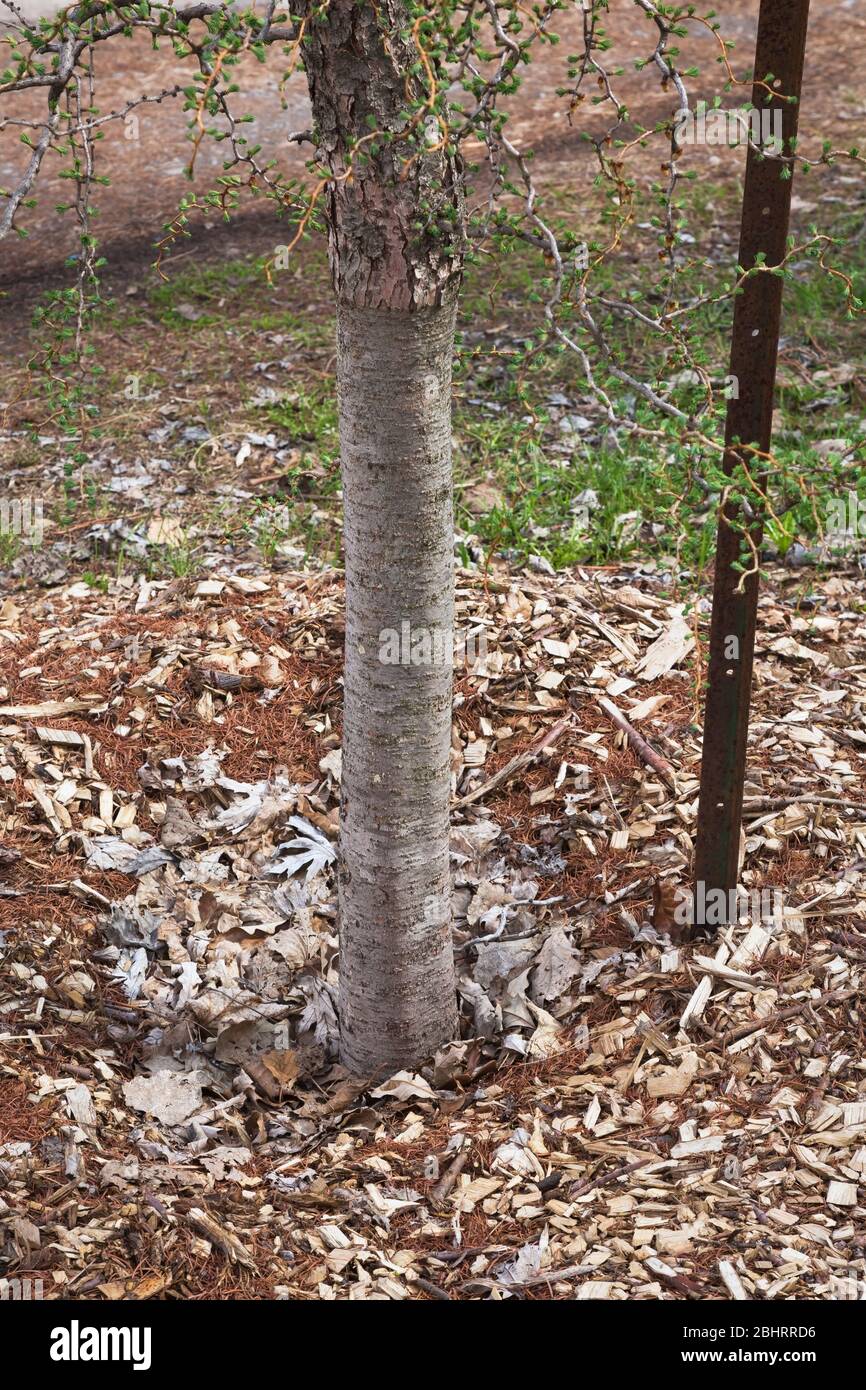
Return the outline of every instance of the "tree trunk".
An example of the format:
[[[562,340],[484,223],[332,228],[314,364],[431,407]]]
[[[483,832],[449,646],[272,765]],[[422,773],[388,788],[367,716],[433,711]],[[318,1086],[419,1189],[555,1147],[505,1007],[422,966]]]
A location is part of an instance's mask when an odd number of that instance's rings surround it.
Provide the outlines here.
[[[341,1027],[345,1062],[361,1072],[386,1063],[397,1068],[416,1062],[453,1034],[456,1022],[448,850],[453,632],[453,518],[451,480],[450,392],[455,310],[454,298],[442,307],[399,312],[339,307],[338,362],[347,606],[341,828]]]
[[[326,10],[307,10],[303,50],[320,159],[329,174],[326,209],[332,274],[338,304],[338,374],[347,605],[340,866],[341,1026],[343,1061],[360,1073],[415,1064],[454,1034],[456,1023],[448,849],[453,638],[453,529],[450,433],[450,384],[457,296],[462,262],[463,210],[459,172],[443,141],[418,53],[402,1],[331,0]]]

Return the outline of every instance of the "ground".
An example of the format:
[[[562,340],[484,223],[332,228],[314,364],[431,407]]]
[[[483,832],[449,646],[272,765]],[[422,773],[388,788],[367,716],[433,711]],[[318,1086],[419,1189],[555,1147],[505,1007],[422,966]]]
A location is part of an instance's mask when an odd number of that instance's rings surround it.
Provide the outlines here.
[[[116,286],[137,282],[153,261],[153,246],[184,195],[209,188],[222,170],[224,147],[208,141],[199,146],[191,188],[184,176],[192,151],[176,97],[138,109],[136,125],[105,124],[99,155],[111,177],[111,187],[99,191],[97,233]],[[557,47],[540,47],[513,109],[515,134],[524,145],[534,147],[541,181],[567,186],[574,210],[581,216],[593,159],[582,134],[604,129],[606,113],[570,124],[565,101],[556,99],[556,87],[563,85],[567,54],[580,43],[581,15],[568,13],[556,25],[565,37]],[[804,117],[816,137],[846,148],[863,134],[866,21],[856,0],[813,0],[803,101]],[[76,248],[73,220],[54,210],[69,190],[58,176],[61,161],[54,159],[37,191],[37,205],[25,220],[29,239],[5,244],[0,287],[11,299],[3,318],[11,344],[21,339],[20,303],[30,306],[39,286],[65,282],[64,261]],[[294,75],[282,93],[286,106],[276,97],[273,70],[249,57],[238,71],[243,94],[236,108],[255,117],[250,133],[289,175],[302,173],[308,149],[285,145],[286,136],[309,126],[309,111],[302,74]],[[156,54],[142,35],[113,47],[110,59],[100,58],[98,95],[100,112],[120,111],[139,94],[172,90],[189,82],[189,66],[177,60],[166,43]],[[613,54],[624,69],[615,89],[647,126],[672,110],[672,97],[630,66],[636,58],[649,56],[656,42],[656,28],[628,2],[612,5],[606,24],[614,44]],[[239,254],[269,254],[284,234],[268,203],[256,202],[227,229],[216,216],[194,217],[195,240],[178,251],[180,257],[233,259]],[[723,34],[734,41],[733,60],[737,73],[748,72],[753,59],[756,4],[751,0],[733,0],[724,7]],[[692,24],[684,52],[701,67],[700,93],[708,100],[722,90],[717,43],[701,25]],[[16,127],[0,128],[0,183],[13,185],[28,157]],[[711,169],[739,162],[716,150],[710,158]],[[27,110],[42,111],[38,99]],[[20,102],[14,115],[25,115]]]
[[[333,875],[340,778],[342,587],[332,308],[322,247],[306,243],[271,283],[262,268],[286,230],[256,204],[226,228],[201,222],[155,274],[152,235],[172,210],[186,147],[163,106],[145,108],[138,141],[112,135],[115,182],[98,199],[113,302],[93,324],[95,421],[84,437],[86,464],[70,470],[38,369],[41,330],[22,331],[40,290],[62,283],[68,245],[48,187],[33,215],[34,236],[5,259],[3,462],[11,495],[42,503],[41,541],[3,531],[0,600],[0,1246],[4,1273],[41,1277],[49,1297],[825,1299],[865,1278],[866,1064],[858,1002],[866,953],[866,625],[859,548],[827,545],[827,507],[863,485],[863,320],[845,318],[842,284],[798,264],[787,287],[776,424],[776,452],[791,475],[819,482],[767,528],[744,829],[743,922],[710,942],[679,941],[676,889],[687,881],[695,824],[715,502],[694,486],[695,457],[676,438],[633,435],[627,391],[615,396],[626,425],[610,427],[570,358],[519,357],[537,325],[537,264],[527,252],[471,266],[464,291],[455,390],[458,626],[468,649],[457,670],[453,748],[454,909],[462,1036],[414,1074],[351,1080],[335,1061],[336,908]],[[861,45],[838,40],[865,23],[849,4],[815,5],[805,101],[812,132],[846,146],[862,134]],[[538,146],[540,178],[557,216],[599,220],[589,155],[548,101],[556,78],[548,55],[517,107],[522,136]],[[739,160],[705,152],[682,212],[707,282],[716,289],[735,263]],[[797,183],[793,227],[802,240],[815,220],[839,237],[838,258],[859,288],[864,281],[862,173],[841,162]],[[637,213],[631,236],[600,272],[601,293],[644,285],[656,243]],[[696,388],[674,353],[623,331],[617,346],[684,405]],[[696,315],[695,344],[715,379],[725,374],[729,303]],[[266,70],[252,64],[244,80],[259,119],[277,133],[306,119],[294,87],[288,113],[271,112]],[[137,49],[108,76],[105,109],[129,99],[147,54]],[[733,5],[726,22],[747,49],[754,6]],[[627,741],[600,701],[612,701],[646,742]]]
[[[8,792],[1,919],[6,973],[0,1101],[6,1270],[41,1277],[50,1292],[78,1297],[527,1298],[825,1298],[864,1270],[860,1189],[866,1168],[866,1079],[858,996],[866,953],[866,745],[860,675],[866,655],[866,623],[856,577],[836,575],[809,586],[781,572],[764,593],[745,830],[743,883],[765,899],[717,942],[675,946],[676,923],[652,902],[655,885],[683,882],[694,828],[699,759],[694,651],[666,568],[652,564],[552,577],[466,571],[457,576],[461,624],[486,636],[486,653],[458,675],[454,744],[455,934],[464,1036],[417,1073],[352,1082],[335,1063],[333,854],[339,781],[341,586],[338,574],[253,573],[59,586],[26,607],[10,597],[3,606],[3,779]],[[606,690],[674,771],[670,787],[621,738],[597,702]]]

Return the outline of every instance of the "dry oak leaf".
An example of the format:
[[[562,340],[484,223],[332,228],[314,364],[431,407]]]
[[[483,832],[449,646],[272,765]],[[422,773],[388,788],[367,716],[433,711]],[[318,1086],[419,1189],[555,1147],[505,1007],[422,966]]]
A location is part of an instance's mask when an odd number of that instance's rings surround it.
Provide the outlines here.
[[[291,1089],[301,1072],[297,1053],[292,1050],[277,1049],[262,1053],[259,1059],[278,1083],[281,1089]]]
[[[123,1091],[126,1102],[132,1108],[153,1116],[166,1125],[180,1125],[201,1107],[202,1099],[201,1074],[196,1072],[161,1071],[149,1076],[139,1075],[123,1085]]]
[[[651,919],[653,925],[659,932],[668,932],[673,942],[686,941],[690,934],[690,925],[688,917],[691,896],[688,890],[669,879],[655,881],[653,885],[653,901]]]

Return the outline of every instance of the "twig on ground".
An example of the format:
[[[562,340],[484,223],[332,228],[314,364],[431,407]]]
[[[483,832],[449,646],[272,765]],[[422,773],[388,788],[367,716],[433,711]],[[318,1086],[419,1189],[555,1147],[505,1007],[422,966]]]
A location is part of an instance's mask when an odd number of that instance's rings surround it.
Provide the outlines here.
[[[552,745],[571,722],[572,716],[569,714],[562,718],[528,748],[516,755],[484,783],[472,792],[452,803],[452,809],[459,809],[477,801],[496,787],[502,784],[516,772],[531,763],[546,748]]]
[[[642,761],[653,769],[672,790],[677,791],[675,771],[671,764],[653,749],[647,741],[633,726],[613,702],[604,697],[598,697],[598,705],[615,726],[626,734],[629,742]]]

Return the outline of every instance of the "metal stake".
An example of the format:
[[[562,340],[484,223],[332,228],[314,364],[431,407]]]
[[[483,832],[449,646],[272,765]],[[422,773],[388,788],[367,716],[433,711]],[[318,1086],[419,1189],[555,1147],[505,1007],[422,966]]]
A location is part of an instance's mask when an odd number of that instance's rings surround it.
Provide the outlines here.
[[[720,902],[715,895],[720,889],[731,906],[737,885],[741,823],[758,594],[758,573],[749,574],[740,592],[743,535],[729,523],[739,518],[735,504],[729,503],[719,512],[695,862],[695,902]],[[759,457],[770,450],[783,284],[781,276],[761,272],[749,278],[735,299],[730,372],[734,393],[728,404],[723,469],[729,477],[741,461],[757,481],[764,481],[766,465]],[[777,113],[763,119],[781,123],[785,155],[792,155],[797,131],[810,0],[761,0],[752,95],[752,111]],[[747,157],[739,255],[739,266],[750,271],[763,252],[767,266],[779,266],[786,253],[792,189],[792,165],[760,155],[750,144]],[[749,534],[759,552],[764,521],[759,509],[749,521]],[[736,920],[736,912],[723,911],[695,922],[695,928]],[[765,81],[775,93],[768,103]]]

